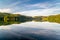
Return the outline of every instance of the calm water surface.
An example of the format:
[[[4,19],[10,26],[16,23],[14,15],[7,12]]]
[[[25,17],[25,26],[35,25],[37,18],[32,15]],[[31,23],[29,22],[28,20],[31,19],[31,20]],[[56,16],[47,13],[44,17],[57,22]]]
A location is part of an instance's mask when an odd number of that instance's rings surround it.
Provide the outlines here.
[[[19,24],[5,25],[0,26],[0,40],[60,40],[60,24],[56,23],[42,22],[35,22],[31,21],[33,22],[27,22]]]

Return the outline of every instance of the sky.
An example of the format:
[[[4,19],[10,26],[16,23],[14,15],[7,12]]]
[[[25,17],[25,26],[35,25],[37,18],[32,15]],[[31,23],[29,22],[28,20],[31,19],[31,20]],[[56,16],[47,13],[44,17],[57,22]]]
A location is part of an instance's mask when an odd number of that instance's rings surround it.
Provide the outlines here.
[[[15,14],[19,14],[29,16],[46,16],[51,15],[60,14],[60,0],[0,0],[0,12],[6,12]]]

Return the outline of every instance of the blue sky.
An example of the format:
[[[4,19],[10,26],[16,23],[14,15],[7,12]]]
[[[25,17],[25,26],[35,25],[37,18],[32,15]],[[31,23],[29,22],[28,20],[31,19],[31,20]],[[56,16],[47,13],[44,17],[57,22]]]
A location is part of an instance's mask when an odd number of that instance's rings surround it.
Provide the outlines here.
[[[17,13],[24,15],[31,16],[36,16],[43,15],[43,16],[47,15],[60,14],[60,0],[0,0],[0,12],[4,12]]]

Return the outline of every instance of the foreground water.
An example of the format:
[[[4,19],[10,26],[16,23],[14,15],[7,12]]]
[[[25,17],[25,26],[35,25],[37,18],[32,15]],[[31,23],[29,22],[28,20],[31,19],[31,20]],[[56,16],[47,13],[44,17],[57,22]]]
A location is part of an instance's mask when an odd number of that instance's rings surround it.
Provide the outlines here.
[[[35,22],[31,21],[33,22],[26,22],[19,24],[18,24],[4,25],[0,26],[0,40],[60,40],[60,24],[56,23],[44,22]]]

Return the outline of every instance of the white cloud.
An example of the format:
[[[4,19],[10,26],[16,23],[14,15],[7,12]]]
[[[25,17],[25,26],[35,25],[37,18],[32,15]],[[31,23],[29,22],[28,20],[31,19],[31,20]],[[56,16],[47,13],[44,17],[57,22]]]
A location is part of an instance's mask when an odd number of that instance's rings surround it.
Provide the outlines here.
[[[54,4],[46,2],[44,3],[40,3],[34,4],[26,5],[26,9],[37,9],[35,10],[28,10],[30,11],[26,10],[28,11],[16,12],[17,13],[28,16],[45,16],[57,14],[60,14],[60,9],[59,5],[60,3],[56,3]],[[41,9],[42,8],[44,9]]]
[[[11,12],[11,9],[0,9],[0,12]]]
[[[18,4],[22,2],[16,2],[14,3],[13,3],[5,7],[11,8],[14,7]]]
[[[49,4],[51,3],[46,2],[44,3],[40,3],[28,5],[25,7],[30,7],[41,8],[48,8],[53,5]]]
[[[60,12],[58,12],[60,9],[56,9],[50,8],[52,9],[46,9],[38,10],[40,9],[36,10],[33,10],[20,12],[16,12],[16,13],[28,16],[45,16],[57,14],[60,14]]]
[[[10,27],[6,26],[0,26],[0,30],[3,29],[1,30],[6,30],[9,29],[7,30],[12,29]]]
[[[17,1],[10,4],[5,7],[8,8],[12,8],[17,7],[18,4],[23,4],[23,2],[26,2],[30,0],[24,0],[22,1]]]

